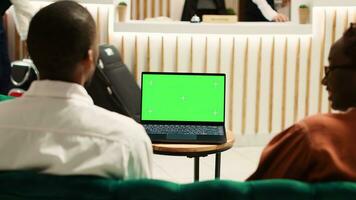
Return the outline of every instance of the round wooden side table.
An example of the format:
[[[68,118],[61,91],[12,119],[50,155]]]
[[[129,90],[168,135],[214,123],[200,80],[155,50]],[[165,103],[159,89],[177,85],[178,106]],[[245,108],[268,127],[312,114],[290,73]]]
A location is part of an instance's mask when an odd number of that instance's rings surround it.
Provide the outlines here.
[[[226,143],[217,145],[211,144],[153,144],[153,150],[155,154],[163,155],[178,156],[186,156],[190,158],[194,158],[194,181],[199,181],[199,158],[204,157],[210,154],[216,154],[215,165],[215,178],[218,179],[220,178],[221,160],[221,152],[225,151],[229,149],[233,146],[235,140],[232,131],[227,131],[226,134],[227,139]]]

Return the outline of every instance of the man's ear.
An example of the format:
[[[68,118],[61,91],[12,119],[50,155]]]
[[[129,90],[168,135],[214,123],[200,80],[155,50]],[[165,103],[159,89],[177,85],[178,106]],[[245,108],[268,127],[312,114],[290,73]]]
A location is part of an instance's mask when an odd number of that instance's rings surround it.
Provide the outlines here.
[[[82,81],[80,82],[84,83],[90,79],[90,78],[93,74],[95,70],[95,64],[94,62],[95,58],[94,51],[91,49],[89,49],[87,53],[87,55],[81,62],[81,73]]]
[[[89,49],[88,52],[88,57],[87,58],[89,62],[93,64],[94,62],[94,58],[95,60],[94,55],[94,51],[91,49]]]
[[[89,49],[87,55],[87,56],[83,61],[83,66],[84,64],[83,68],[84,68],[83,70],[87,73],[88,71],[92,71],[93,69],[94,68],[95,68],[94,64],[95,54],[94,56],[94,51],[91,49]]]

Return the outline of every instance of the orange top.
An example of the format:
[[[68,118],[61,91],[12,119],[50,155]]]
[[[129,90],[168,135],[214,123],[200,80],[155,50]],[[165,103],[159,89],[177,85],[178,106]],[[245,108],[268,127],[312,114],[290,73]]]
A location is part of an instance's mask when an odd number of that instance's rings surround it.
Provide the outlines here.
[[[356,109],[352,109],[344,113],[319,115],[307,118],[285,130],[274,138],[263,151],[259,165],[255,173],[254,172],[247,180],[282,178],[294,179],[313,182],[320,181],[345,180],[356,181]]]

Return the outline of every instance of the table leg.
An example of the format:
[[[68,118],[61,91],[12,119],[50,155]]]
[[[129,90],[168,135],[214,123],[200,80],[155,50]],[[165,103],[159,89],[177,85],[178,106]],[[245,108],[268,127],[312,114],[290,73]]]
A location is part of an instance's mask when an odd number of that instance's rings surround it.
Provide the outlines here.
[[[215,179],[220,179],[221,159],[221,153],[216,153],[215,168]]]
[[[199,181],[199,157],[194,157],[194,181]]]

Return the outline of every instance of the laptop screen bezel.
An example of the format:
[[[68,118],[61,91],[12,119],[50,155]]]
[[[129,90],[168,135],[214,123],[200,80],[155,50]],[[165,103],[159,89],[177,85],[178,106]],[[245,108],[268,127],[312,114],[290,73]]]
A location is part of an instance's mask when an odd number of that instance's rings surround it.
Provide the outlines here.
[[[226,74],[222,73],[189,73],[183,72],[185,73],[175,72],[142,72],[141,75],[141,103],[140,122],[143,124],[180,124],[185,125],[183,124],[192,125],[217,125],[217,126],[226,124],[225,123],[226,113]],[[143,99],[142,97],[144,88],[143,83],[143,77],[145,74],[149,74],[168,75],[181,75],[202,76],[223,76],[224,78],[224,105],[223,109],[224,111],[223,118],[223,122],[216,122],[196,121],[178,121],[168,120],[170,121],[162,120],[142,120],[142,107]]]

